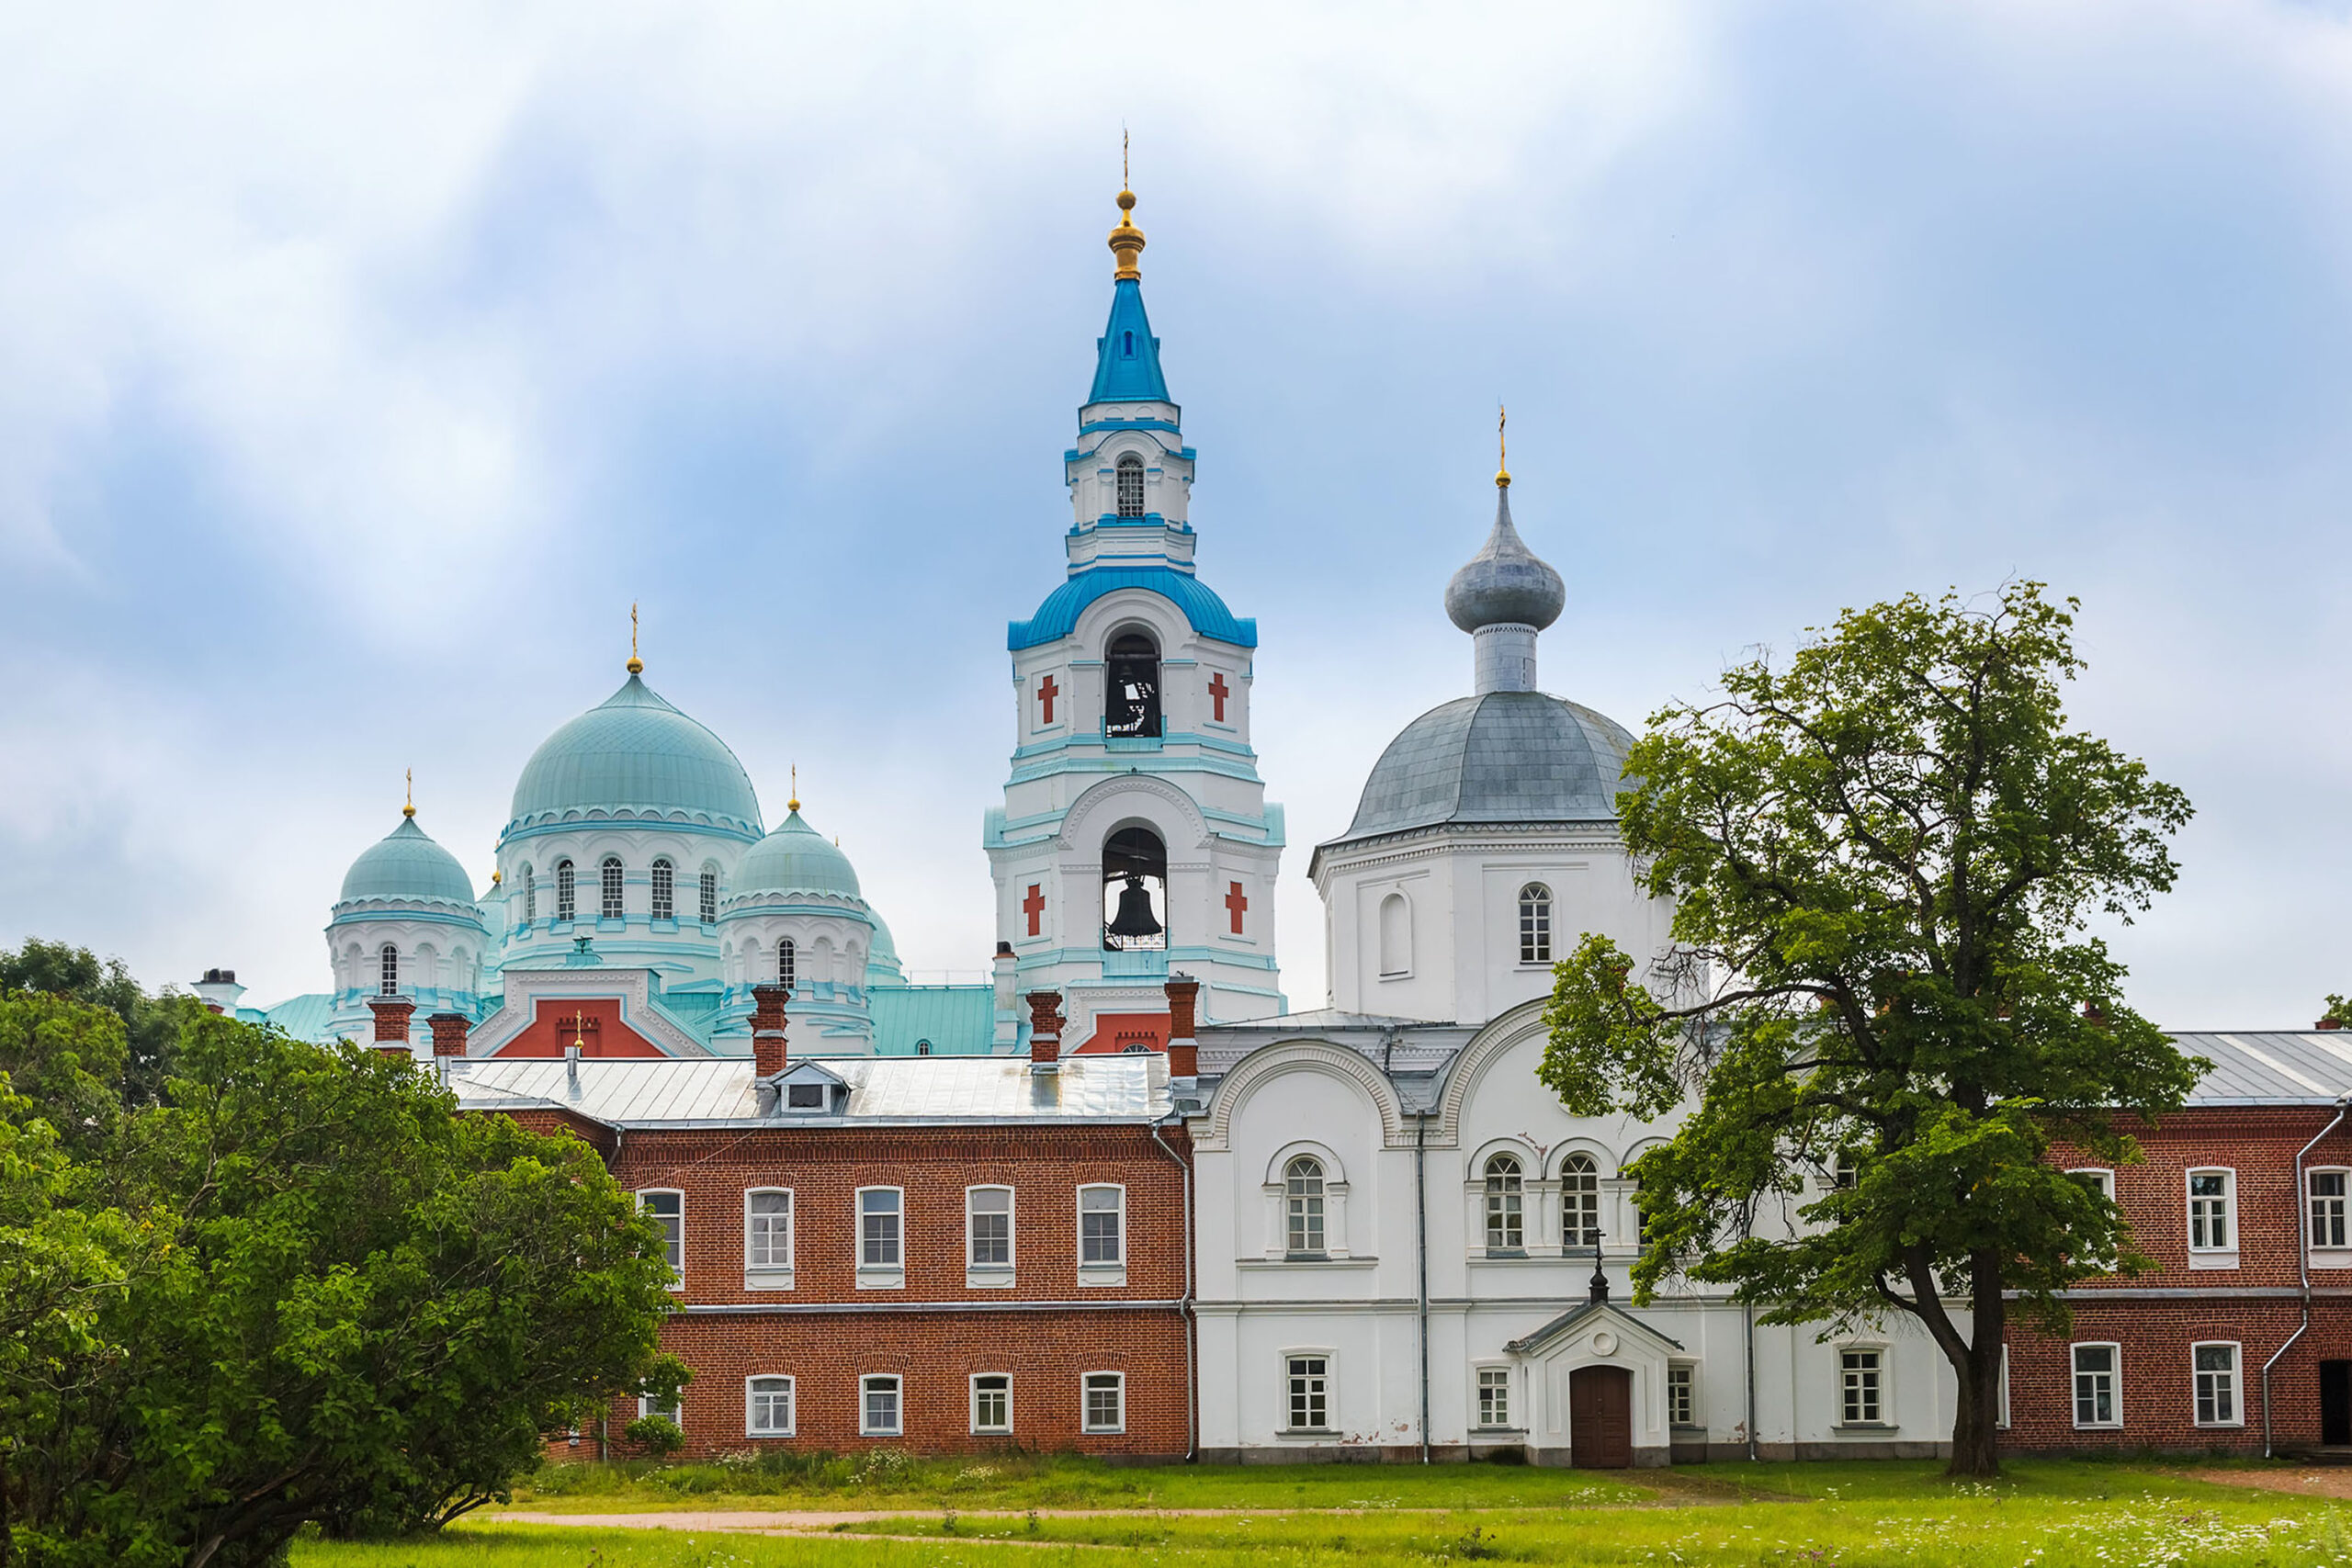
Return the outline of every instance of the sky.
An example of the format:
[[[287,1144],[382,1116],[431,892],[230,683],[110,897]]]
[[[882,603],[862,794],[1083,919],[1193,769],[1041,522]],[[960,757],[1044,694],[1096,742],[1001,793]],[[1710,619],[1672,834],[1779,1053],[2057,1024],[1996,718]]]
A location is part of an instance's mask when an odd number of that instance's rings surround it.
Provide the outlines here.
[[[1470,650],[1439,601],[1491,523],[1494,405],[1510,402],[1515,520],[1569,589],[1543,648],[1542,683],[1634,727],[1760,646],[1783,654],[1847,605],[2030,577],[2082,600],[2074,716],[2189,793],[2177,887],[2114,941],[2138,1008],[2169,1027],[2304,1027],[2352,976],[2335,895],[2352,871],[2352,9],[2222,0],[1584,6],[938,6],[0,7],[0,945],[37,933],[122,956],[151,986],[231,965],[262,1004],[327,984],[322,927],[348,861],[395,825],[410,767],[421,821],[485,884],[516,773],[542,738],[617,685],[637,602],[650,683],[730,743],[777,818],[796,762],[808,819],[840,838],[913,971],[978,975],[994,940],[981,815],[1001,792],[1014,719],[1004,636],[1062,577],[1062,463],[1107,307],[1121,128],[1131,133],[1147,299],[1199,465],[1192,508],[1203,578],[1261,628],[1252,716],[1269,795],[1289,808],[1278,943],[1294,1005],[1324,998],[1311,845],[1342,831],[1379,750],[1413,716],[1470,688]]]

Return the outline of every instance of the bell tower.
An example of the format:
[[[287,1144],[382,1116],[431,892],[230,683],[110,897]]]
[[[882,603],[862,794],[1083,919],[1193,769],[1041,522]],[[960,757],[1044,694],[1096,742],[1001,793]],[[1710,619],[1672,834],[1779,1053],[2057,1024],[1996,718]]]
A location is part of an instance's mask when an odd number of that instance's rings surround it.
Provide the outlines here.
[[[984,834],[996,889],[1000,943],[1011,946],[1015,990],[1061,993],[1066,1053],[1148,1035],[1155,1014],[1165,1040],[1166,982],[1172,972],[1198,981],[1201,1021],[1247,1020],[1283,1011],[1274,946],[1274,885],[1284,838],[1282,807],[1266,802],[1250,740],[1250,701],[1257,629],[1197,579],[1189,504],[1196,453],[1182,442],[1180,408],[1170,400],[1139,287],[1144,235],[1133,221],[1134,194],[1123,188],[1109,244],[1114,257],[1114,298],[1075,444],[1063,457],[1074,518],[1065,538],[1067,575],[1030,618],[1009,625],[1016,739],[1002,807],[989,810]],[[1000,1013],[1000,1049],[1012,1049],[1014,1009]]]

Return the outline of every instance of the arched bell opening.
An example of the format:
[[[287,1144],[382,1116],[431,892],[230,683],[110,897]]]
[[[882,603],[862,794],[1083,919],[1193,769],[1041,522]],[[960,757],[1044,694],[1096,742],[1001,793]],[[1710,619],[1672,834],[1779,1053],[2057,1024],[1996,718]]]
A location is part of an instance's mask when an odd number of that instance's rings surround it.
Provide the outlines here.
[[[1106,651],[1106,692],[1104,727],[1105,736],[1129,738],[1158,738],[1161,733],[1159,649],[1152,638],[1145,633],[1131,630],[1113,639]]]
[[[1164,950],[1168,944],[1165,920],[1167,852],[1159,836],[1144,827],[1127,827],[1115,831],[1105,842],[1102,860],[1103,945],[1106,951]]]

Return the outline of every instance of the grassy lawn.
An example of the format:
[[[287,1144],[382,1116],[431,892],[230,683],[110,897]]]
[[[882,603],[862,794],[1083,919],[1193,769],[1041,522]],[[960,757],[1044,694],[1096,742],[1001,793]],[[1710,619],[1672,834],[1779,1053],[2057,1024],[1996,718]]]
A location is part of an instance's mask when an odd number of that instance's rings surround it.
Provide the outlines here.
[[[775,1568],[973,1564],[1140,1561],[1183,1568],[1239,1568],[1243,1563],[1418,1568],[1482,1562],[1634,1564],[1757,1564],[1778,1568],[2120,1568],[2206,1563],[2284,1568],[2352,1563],[2352,1504],[2212,1485],[2138,1464],[2015,1461],[1998,1484],[1947,1483],[1928,1462],[1706,1466],[1641,1473],[1625,1483],[1494,1466],[1112,1471],[1069,1461],[1023,1461],[1025,1473],[955,1481],[956,1466],[899,1466],[888,1495],[858,1487],[695,1502],[776,1509],[923,1508],[918,1516],[858,1523],[842,1532],[792,1537],[469,1522],[434,1540],[380,1544],[300,1543],[292,1568]],[[988,1507],[1149,1507],[1227,1509],[1220,1516],[982,1517]],[[642,1474],[600,1495],[605,1509],[639,1508]]]

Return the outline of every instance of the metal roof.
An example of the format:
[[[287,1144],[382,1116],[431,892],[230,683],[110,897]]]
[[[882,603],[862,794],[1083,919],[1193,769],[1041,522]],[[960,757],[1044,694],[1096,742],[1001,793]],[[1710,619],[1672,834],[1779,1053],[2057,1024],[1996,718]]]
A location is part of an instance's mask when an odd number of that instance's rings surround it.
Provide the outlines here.
[[[1445,823],[1512,823],[1613,820],[1630,734],[1605,715],[1540,692],[1492,692],[1451,701],[1414,719],[1391,743],[1373,768],[1348,830],[1329,844]]]
[[[1065,1059],[1055,1073],[1033,1074],[1025,1057],[823,1058],[822,1065],[851,1087],[845,1113],[808,1121],[952,1122],[1039,1119],[1155,1120],[1171,1110],[1165,1056],[1139,1055]],[[558,1106],[603,1122],[629,1126],[743,1122],[790,1124],[792,1116],[757,1117],[758,1093],[753,1064],[745,1058],[644,1060],[526,1058],[492,1058],[469,1063],[450,1082],[463,1110],[488,1111]]]
[[[2212,1064],[2188,1096],[2190,1105],[2213,1106],[2256,1104],[2331,1104],[2352,1091],[2352,1032],[2307,1031],[2178,1032],[2172,1038],[2184,1054],[2203,1057]]]
[[[933,1055],[984,1055],[989,1051],[995,1026],[994,989],[989,985],[874,987],[865,993],[877,1056],[915,1055],[918,1040],[930,1040]]]

